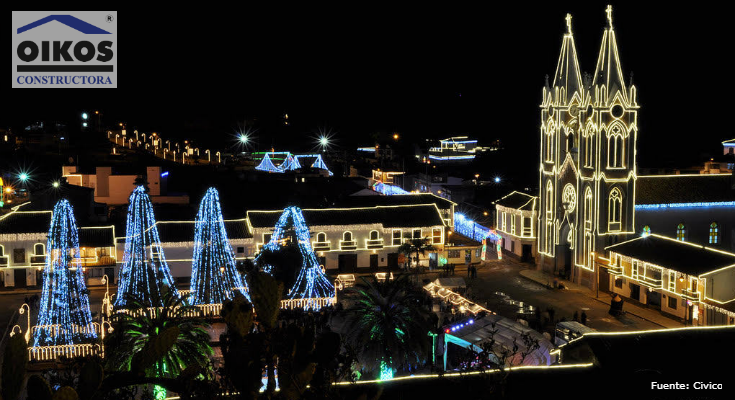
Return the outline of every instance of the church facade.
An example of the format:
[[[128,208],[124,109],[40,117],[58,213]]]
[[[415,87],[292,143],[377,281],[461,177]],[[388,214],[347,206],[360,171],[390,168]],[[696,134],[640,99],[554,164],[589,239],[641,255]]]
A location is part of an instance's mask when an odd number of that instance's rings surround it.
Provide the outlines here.
[[[593,255],[635,233],[636,142],[638,131],[638,106],[635,87],[624,79],[618,52],[618,45],[612,19],[612,8],[607,6],[607,25],[604,30],[594,75],[584,77],[580,70],[571,22],[571,16],[567,14],[567,31],[564,35],[555,75],[542,90],[540,137],[541,143],[537,243],[539,255],[537,261],[540,269],[567,277],[573,281],[592,288],[596,283]]]

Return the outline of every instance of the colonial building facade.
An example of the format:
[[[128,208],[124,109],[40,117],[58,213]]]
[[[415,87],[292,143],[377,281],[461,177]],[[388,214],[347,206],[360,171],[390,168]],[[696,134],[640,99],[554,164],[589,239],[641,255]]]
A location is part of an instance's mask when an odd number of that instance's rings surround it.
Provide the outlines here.
[[[538,224],[538,266],[547,271],[562,274],[579,283],[591,287],[595,285],[593,254],[635,232],[635,215],[636,147],[638,107],[635,87],[624,79],[618,52],[616,35],[612,20],[612,8],[607,6],[607,19],[594,75],[590,77],[583,77],[580,71],[571,23],[571,16],[567,15],[567,31],[564,35],[557,67],[553,80],[544,87],[542,92],[540,137],[541,143]]]

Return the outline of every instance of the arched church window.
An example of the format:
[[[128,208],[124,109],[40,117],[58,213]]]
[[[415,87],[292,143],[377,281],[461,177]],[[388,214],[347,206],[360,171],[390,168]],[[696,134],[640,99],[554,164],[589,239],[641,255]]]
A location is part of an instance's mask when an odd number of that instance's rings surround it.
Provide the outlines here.
[[[712,222],[710,226],[709,235],[709,244],[718,244],[719,242],[719,228],[717,223],[716,222]]]
[[[616,123],[608,131],[608,168],[624,168],[624,134],[622,126]]]
[[[553,161],[553,157],[554,131],[555,129],[553,121],[549,120],[546,132],[546,155],[545,160],[549,162]]]
[[[611,192],[609,196],[608,207],[608,229],[611,231],[618,231],[621,229],[622,203],[622,194],[618,188],[614,188]]]
[[[588,186],[585,191],[584,215],[585,229],[592,230],[592,215],[593,211],[592,204],[592,191]]]
[[[584,153],[583,157],[584,161],[584,167],[592,167],[593,153],[592,155],[593,147],[593,137],[594,133],[592,128],[590,125],[586,130],[583,137],[584,145]]]

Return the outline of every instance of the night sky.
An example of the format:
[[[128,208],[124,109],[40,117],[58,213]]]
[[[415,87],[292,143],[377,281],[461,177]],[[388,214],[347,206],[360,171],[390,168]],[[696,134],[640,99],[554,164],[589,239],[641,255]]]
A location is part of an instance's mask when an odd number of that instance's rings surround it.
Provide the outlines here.
[[[257,119],[260,148],[308,143],[320,127],[335,131],[338,146],[371,145],[370,134],[377,131],[399,131],[407,138],[438,138],[463,133],[480,139],[480,145],[499,138],[531,173],[537,172],[540,98],[545,75],[554,73],[567,13],[573,13],[573,25],[582,71],[593,72],[604,25],[606,1],[578,3],[548,2],[541,6],[530,2],[490,3],[480,8],[460,8],[448,3],[434,9],[417,2],[415,8],[291,8],[192,9],[178,6],[165,12],[156,10],[119,11],[119,89],[101,90],[5,90],[0,126],[20,126],[34,119],[60,119],[76,123],[81,110],[102,110],[106,122],[124,121],[144,131],[157,131],[163,135],[228,143],[239,124]],[[732,51],[732,11],[715,3],[697,2],[699,9],[687,9],[670,2],[643,7],[637,2],[615,2],[613,15],[625,77],[633,71],[641,105],[638,150],[638,166],[693,165],[710,153],[720,152],[720,141],[734,137],[731,127],[733,81],[732,64],[725,61]],[[282,113],[288,113],[292,125],[287,131],[278,126]]]

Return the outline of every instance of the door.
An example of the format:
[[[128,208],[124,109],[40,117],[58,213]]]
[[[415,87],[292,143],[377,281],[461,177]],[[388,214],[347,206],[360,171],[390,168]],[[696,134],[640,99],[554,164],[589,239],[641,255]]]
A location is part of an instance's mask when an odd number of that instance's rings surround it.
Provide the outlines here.
[[[640,286],[632,283],[629,284],[631,294],[630,295],[630,296],[633,300],[640,301]]]
[[[598,274],[599,282],[598,281],[599,289],[600,291],[607,292],[609,293],[610,283],[610,276],[608,272],[607,268],[602,268],[601,269],[599,265],[596,265],[595,268],[599,268]]]
[[[657,309],[661,309],[661,293],[656,291],[648,291],[647,294],[647,304],[652,307]]]
[[[399,264],[398,260],[399,256],[399,253],[390,253],[388,254],[387,255],[387,265],[389,270],[397,270]]]
[[[338,256],[338,269],[340,273],[344,273],[355,272],[357,268],[357,254],[343,254]]]
[[[18,269],[14,269],[14,286],[17,288],[23,288],[27,287],[26,273],[26,269],[24,268],[20,268]]]
[[[532,250],[532,245],[528,244],[523,244],[522,247],[522,256],[521,261],[524,262],[528,262],[532,260],[532,254],[531,256]]]
[[[378,254],[371,254],[370,257],[370,270],[373,271],[377,271],[378,269]]]

